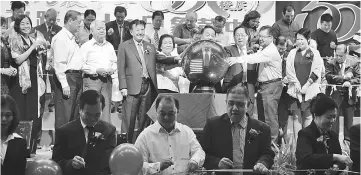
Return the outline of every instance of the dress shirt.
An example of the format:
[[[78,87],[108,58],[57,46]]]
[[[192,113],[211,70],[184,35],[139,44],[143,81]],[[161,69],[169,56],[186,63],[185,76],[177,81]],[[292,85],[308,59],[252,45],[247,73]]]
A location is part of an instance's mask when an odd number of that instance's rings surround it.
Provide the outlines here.
[[[80,26],[79,35],[79,42],[81,45],[88,41],[89,40],[89,36],[91,33],[90,29],[86,28],[85,24],[82,21],[82,25]]]
[[[264,82],[272,80],[279,78],[282,78],[282,59],[278,51],[276,46],[272,43],[269,44],[269,45],[262,50],[254,54],[246,55],[241,57],[240,62],[245,62],[249,64],[252,64],[259,63],[258,80],[260,82]]]
[[[8,142],[16,138],[22,138],[21,136],[16,133],[12,133],[14,134],[10,134],[5,141],[2,141],[1,139],[1,153],[0,157],[1,161],[1,164],[3,164],[5,157],[8,145]]]
[[[239,126],[237,129],[240,133],[240,138],[239,143],[240,145],[241,146],[237,147],[241,149],[237,149],[233,148],[233,154],[237,157],[233,156],[233,162],[236,162],[241,164],[239,165],[235,165],[236,167],[234,168],[238,168],[242,169],[243,167],[244,152],[245,142],[246,132],[248,119],[247,115],[246,117],[245,115],[239,123],[240,128]],[[236,137],[235,136],[232,131],[232,137]],[[234,129],[236,129],[235,127]],[[232,124],[232,121],[231,122]],[[232,128],[233,130],[233,127]]]
[[[124,20],[122,24],[120,24],[116,22],[118,29],[120,39],[120,43],[124,42],[123,41],[124,29]]]
[[[58,34],[56,34],[52,40],[51,47],[54,59],[54,67],[55,73],[58,79],[62,86],[62,88],[69,87],[66,77],[65,72],[68,70],[80,70],[84,62],[81,56],[79,46],[76,42],[75,39],[74,35],[69,32],[64,26],[61,31],[60,30]]]
[[[105,40],[104,41],[103,43],[98,43],[93,37],[92,39],[85,43],[81,46],[80,51],[82,58],[85,62],[82,67],[81,69],[87,74],[97,74],[96,70],[100,68],[107,69],[117,70],[117,57],[115,53],[114,48],[111,43]],[[117,73],[113,73],[112,78],[116,77]]]
[[[243,77],[242,81],[245,82],[247,82],[247,70],[248,66],[247,68],[247,63],[242,63],[243,73]],[[246,45],[241,48],[237,45],[236,44],[239,54],[241,55],[239,56],[247,55],[247,49]]]
[[[147,24],[145,30],[145,35],[149,38],[151,43],[153,44],[155,43],[154,36],[155,30],[153,24]],[[165,34],[168,34],[168,32],[164,27],[160,27],[159,31],[158,29],[158,32],[159,40],[161,36]],[[158,49],[157,47],[156,49]]]
[[[143,41],[139,42],[137,42],[133,37],[133,40],[136,46],[136,48],[138,52],[139,56],[141,60],[142,68],[143,74],[142,72],[142,77],[148,78],[149,76],[149,75],[146,64],[144,56],[144,50]]]
[[[88,137],[89,131],[86,124],[81,120],[83,119],[80,119],[81,124],[84,131],[84,135],[86,142],[87,144],[88,142]]]
[[[173,129],[169,134],[157,121],[148,127],[140,134],[135,143],[135,146],[140,149],[141,154],[142,153],[144,162],[143,167],[143,174],[154,174],[158,173],[160,174],[167,175],[182,172],[185,174],[189,161],[193,161],[197,163],[200,168],[203,164],[205,159],[205,153],[202,148],[197,139],[192,129],[185,125],[176,122],[174,131]],[[160,172],[160,163],[167,159],[171,159],[174,164],[166,169]]]

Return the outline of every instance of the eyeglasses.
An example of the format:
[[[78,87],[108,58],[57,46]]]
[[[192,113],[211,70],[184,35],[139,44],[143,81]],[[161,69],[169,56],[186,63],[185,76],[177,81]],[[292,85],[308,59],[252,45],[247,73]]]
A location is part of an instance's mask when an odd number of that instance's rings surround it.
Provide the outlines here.
[[[265,36],[259,36],[260,39],[264,39],[268,37],[272,37],[269,35]]]
[[[248,36],[247,34],[237,34],[234,36],[244,38]]]
[[[162,111],[158,112],[158,114],[162,117],[168,116],[171,117],[175,116],[176,112],[172,111],[167,113]]]

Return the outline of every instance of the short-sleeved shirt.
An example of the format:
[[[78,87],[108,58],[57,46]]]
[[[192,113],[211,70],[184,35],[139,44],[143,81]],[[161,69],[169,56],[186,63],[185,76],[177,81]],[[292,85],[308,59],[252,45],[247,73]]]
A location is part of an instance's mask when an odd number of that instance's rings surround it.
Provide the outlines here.
[[[337,38],[336,33],[332,29],[327,33],[320,29],[316,29],[311,35],[311,38],[315,40],[317,43],[317,49],[320,53],[321,57],[332,56],[334,56],[334,48],[333,50],[330,46],[330,43],[333,42],[336,44],[337,44]]]
[[[194,34],[196,33],[195,30],[191,30],[187,28],[186,24],[181,24],[179,25],[174,29],[173,36],[179,38],[185,39],[189,38],[193,38]]]

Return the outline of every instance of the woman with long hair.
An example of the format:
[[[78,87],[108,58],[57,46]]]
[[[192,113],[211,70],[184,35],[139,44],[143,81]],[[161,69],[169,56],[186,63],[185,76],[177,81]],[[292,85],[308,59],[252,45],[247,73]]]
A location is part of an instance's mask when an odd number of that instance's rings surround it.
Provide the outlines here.
[[[12,58],[15,63],[14,67],[18,70],[18,74],[11,83],[10,90],[10,95],[14,98],[18,105],[20,112],[19,119],[22,121],[33,121],[31,146],[32,144],[31,152],[35,154],[36,148],[36,142],[41,129],[41,118],[39,118],[39,98],[38,87],[38,83],[42,82],[41,56],[44,56],[43,50],[46,50],[44,45],[46,44],[45,39],[38,39],[43,38],[41,33],[36,31],[32,34],[32,23],[30,18],[25,15],[20,15],[15,21],[14,26],[15,34],[9,38]],[[44,85],[43,81],[42,85]]]

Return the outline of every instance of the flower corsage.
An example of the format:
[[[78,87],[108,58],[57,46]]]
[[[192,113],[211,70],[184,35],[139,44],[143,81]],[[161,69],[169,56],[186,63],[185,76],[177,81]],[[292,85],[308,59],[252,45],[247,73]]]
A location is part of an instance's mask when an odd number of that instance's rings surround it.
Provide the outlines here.
[[[145,51],[143,52],[146,54],[150,54],[148,53],[152,52],[152,48],[148,45]]]
[[[248,143],[252,143],[250,142],[252,141],[258,136],[262,133],[261,131],[253,129],[252,127],[249,131],[249,136],[250,134],[248,141]]]
[[[105,136],[101,133],[99,132],[95,132],[93,136],[91,138],[90,142],[89,142],[91,146],[95,147],[97,143],[98,143],[105,140]]]

